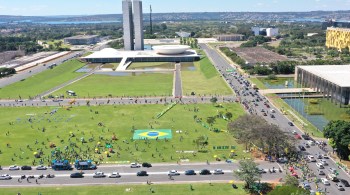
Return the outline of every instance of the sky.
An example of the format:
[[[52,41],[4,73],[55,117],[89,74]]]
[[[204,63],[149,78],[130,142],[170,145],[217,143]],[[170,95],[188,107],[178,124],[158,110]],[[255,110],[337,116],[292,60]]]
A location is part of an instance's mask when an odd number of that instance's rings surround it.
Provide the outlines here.
[[[154,13],[175,12],[238,12],[242,11],[259,12],[275,12],[296,11],[335,10],[350,10],[350,0],[143,0],[145,14],[149,12],[148,6],[152,5]],[[0,0],[0,15],[16,15],[37,16],[60,15],[82,15],[105,14],[118,14],[122,12],[121,5],[122,0]]]

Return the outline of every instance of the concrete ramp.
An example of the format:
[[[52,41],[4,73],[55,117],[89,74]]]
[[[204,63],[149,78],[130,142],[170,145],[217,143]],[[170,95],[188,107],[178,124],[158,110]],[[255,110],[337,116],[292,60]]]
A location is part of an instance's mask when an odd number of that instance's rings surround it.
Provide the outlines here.
[[[288,88],[284,89],[273,89],[259,90],[260,93],[264,95],[265,94],[280,94],[293,93],[310,92],[316,92],[316,91],[310,88]]]
[[[128,57],[124,57],[120,63],[116,70],[119,71],[126,70],[128,66],[133,62],[129,61],[131,62],[127,62]]]

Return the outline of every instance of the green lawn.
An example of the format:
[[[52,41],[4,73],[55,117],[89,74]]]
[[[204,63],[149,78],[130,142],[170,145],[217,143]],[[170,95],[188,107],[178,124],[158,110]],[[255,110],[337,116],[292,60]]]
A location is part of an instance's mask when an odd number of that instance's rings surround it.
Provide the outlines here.
[[[41,73],[26,79],[26,80],[15,83],[0,89],[0,98],[13,98],[18,99],[20,95],[22,99],[26,99],[30,97],[29,96],[33,97],[50,89],[54,88],[54,87],[77,77],[84,73],[76,73],[75,71],[80,68],[86,65],[77,60],[72,60],[58,66],[53,68],[54,69],[49,69]]]
[[[344,105],[341,109],[339,105],[340,104],[336,105],[329,100],[325,99],[319,98],[317,104],[311,104],[309,103],[309,99],[306,99],[305,102],[307,106],[306,108],[306,112],[310,114],[318,114],[316,113],[323,115],[326,119],[331,120],[343,120],[350,121],[350,115],[346,114],[346,111],[350,109],[349,107],[344,107]]]
[[[131,64],[128,68],[128,70],[136,69],[151,68],[157,68],[170,69],[174,69],[175,67],[174,68],[174,63],[166,62],[141,62],[143,63],[139,62],[135,62]]]
[[[78,97],[102,97],[111,96],[115,97],[126,96],[171,96],[172,92],[173,82],[173,73],[151,73],[143,74],[132,76],[130,72],[130,76],[120,76],[98,75],[99,74],[92,75],[62,89],[54,93],[54,95],[65,94],[65,91],[69,90],[73,90],[77,93]]]
[[[221,77],[215,68],[207,57],[206,57],[197,62],[195,62],[194,65],[196,69],[195,71],[186,70],[182,72],[182,76],[183,92],[185,95],[189,95],[194,92],[198,95],[229,95],[233,94],[232,90],[229,87]]]
[[[0,108],[0,127],[1,131],[0,142],[0,162],[2,166],[14,164],[22,165],[27,164],[31,165],[34,159],[33,153],[40,149],[44,152],[44,163],[46,164],[52,150],[48,147],[53,143],[63,151],[67,145],[69,151],[73,142],[83,151],[78,154],[87,156],[96,161],[100,156],[102,162],[128,161],[169,162],[176,162],[180,159],[189,159],[190,162],[197,161],[203,162],[207,160],[214,161],[214,155],[229,157],[230,150],[214,150],[212,146],[237,146],[235,159],[240,159],[244,157],[249,157],[249,154],[243,153],[244,147],[237,144],[236,140],[227,132],[216,133],[204,127],[199,123],[195,122],[194,117],[202,118],[205,123],[207,117],[216,116],[220,111],[233,113],[233,120],[244,114],[243,108],[237,103],[232,104],[223,104],[223,108],[215,107],[211,104],[182,105],[178,104],[159,119],[154,119],[157,114],[168,107],[164,105],[127,105],[105,106],[84,106],[74,107],[69,110],[65,108],[58,108],[57,114],[49,115],[56,108],[50,107],[40,107]],[[139,129],[172,129],[172,139],[167,141],[163,140],[152,140],[148,143],[144,141],[132,141],[133,133],[132,128]],[[200,136],[208,137],[209,144],[205,153],[199,152],[195,155],[188,153],[180,153],[176,151],[196,151],[200,149],[193,141]],[[108,159],[103,153],[108,149],[104,148],[106,143],[111,143],[117,153],[113,154]],[[213,127],[226,131],[227,121],[217,118]],[[100,150],[103,154],[95,154],[94,149],[99,141],[101,144]],[[119,141],[110,141],[114,133]],[[84,144],[79,141],[82,137],[89,142]],[[69,139],[70,132],[74,133],[75,137]],[[37,158],[34,164],[38,164],[39,160]],[[175,133],[180,129],[183,133]]]
[[[243,189],[241,184],[236,184],[240,189],[233,189],[230,184],[220,184],[214,183],[210,185],[208,184],[192,184],[193,191],[191,189],[190,184],[159,185],[133,185],[93,186],[69,187],[52,187],[30,188],[2,188],[2,195],[12,195],[21,192],[21,194],[30,195],[36,195],[40,192],[44,195],[59,195],[63,194],[76,195],[93,195],[100,194],[98,195],[119,194],[135,194],[139,195],[144,194],[152,194],[150,190],[151,187],[155,194],[170,195],[180,195],[184,194],[199,195],[210,195],[216,193],[222,195],[234,194],[235,195],[244,195],[248,194]]]
[[[267,89],[267,87],[263,84],[265,83],[261,82],[261,80],[255,77],[252,77],[248,79],[252,82],[250,83],[252,83],[256,84],[259,89],[264,90],[262,89]]]

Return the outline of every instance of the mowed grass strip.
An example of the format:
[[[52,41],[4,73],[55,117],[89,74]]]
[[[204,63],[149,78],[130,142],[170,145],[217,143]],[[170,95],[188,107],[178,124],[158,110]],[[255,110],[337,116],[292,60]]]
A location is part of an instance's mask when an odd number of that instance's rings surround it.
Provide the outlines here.
[[[227,195],[231,194],[238,195],[244,195],[248,194],[244,190],[242,184],[236,184],[239,189],[233,189],[231,185],[232,184],[213,183],[211,184],[188,184],[146,185],[127,185],[93,186],[84,186],[78,187],[74,186],[66,187],[55,187],[17,188],[2,188],[2,195],[10,195],[17,194],[19,191],[21,194],[36,195],[39,193],[47,195],[60,195],[64,194],[75,195],[105,195],[126,194],[130,195],[152,194],[152,189],[155,194],[170,195],[181,195],[185,194],[198,195],[211,195],[214,193],[222,195]]]
[[[156,115],[166,109],[169,105],[126,105],[104,106],[95,106],[94,102],[91,107],[83,106],[74,107],[69,110],[63,107],[58,109],[57,113],[50,114],[56,107],[22,107],[18,108],[4,107],[0,108],[0,164],[3,166],[15,164],[20,165],[32,165],[34,158],[33,153],[42,148],[44,153],[43,157],[50,156],[52,150],[49,145],[53,143],[63,151],[66,145],[70,149],[70,142],[77,143],[78,149],[82,149],[81,156],[88,148],[92,149],[88,154],[94,161],[103,156],[102,162],[129,161],[152,162],[176,162],[182,159],[189,159],[189,162],[196,162],[215,161],[214,155],[218,155],[224,161],[223,155],[228,158],[231,150],[214,150],[212,146],[236,146],[237,160],[251,155],[243,152],[244,146],[240,145],[228,132],[215,133],[196,122],[194,118],[201,118],[205,124],[207,117],[216,116],[220,112],[231,112],[234,120],[245,113],[240,103],[224,104],[222,108],[209,104],[184,105],[178,104],[159,119],[155,119]],[[132,141],[133,129],[172,129],[172,139],[167,141],[163,140],[151,140],[149,146],[144,140]],[[191,153],[181,153],[177,151],[197,151],[202,148],[193,142],[200,136],[208,137],[208,146],[202,149],[207,151],[202,153],[198,152],[195,156]],[[228,122],[218,117],[212,127],[226,131]],[[111,143],[116,153],[107,158],[104,151],[109,150],[104,147],[107,142]],[[101,154],[95,154],[94,149],[99,141]],[[69,141],[70,131],[76,135]],[[117,141],[110,141],[113,135],[117,137]],[[82,144],[80,140],[82,138],[89,142]],[[39,159],[35,159],[35,165],[39,164]],[[44,158],[44,164],[47,165],[48,161]],[[93,137],[93,142],[88,140]],[[179,129],[182,132],[176,133]],[[102,136],[103,140],[98,139]],[[27,148],[28,144],[31,149]]]
[[[233,93],[232,91],[222,78],[210,61],[207,56],[199,61],[194,63],[196,70],[194,71],[182,71],[182,75],[183,93],[188,96],[193,92],[197,95],[232,95]]]
[[[83,74],[74,72],[85,65],[85,64],[77,60],[71,60],[51,69],[50,69],[19,82],[10,85],[0,89],[0,98],[12,98],[19,99],[19,95],[23,99],[28,99],[29,97],[33,97],[40,94],[61,84],[68,81],[73,79]]]
[[[149,73],[132,76],[131,74],[128,76],[120,76],[100,75],[98,74],[92,75],[62,89],[54,93],[54,95],[66,94],[65,92],[68,90],[76,91],[77,97],[83,98],[86,97],[103,97],[110,96],[114,97],[127,96],[171,96],[172,92],[173,82],[173,74],[169,73]]]

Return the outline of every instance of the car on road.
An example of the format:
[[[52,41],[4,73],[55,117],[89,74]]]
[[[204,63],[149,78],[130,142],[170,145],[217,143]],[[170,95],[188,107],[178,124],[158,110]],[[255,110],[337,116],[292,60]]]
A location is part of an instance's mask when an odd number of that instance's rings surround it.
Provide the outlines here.
[[[186,170],[185,173],[185,175],[196,175],[195,171],[193,170]]]
[[[11,175],[5,174],[0,176],[0,180],[10,180],[13,178],[10,176]]]
[[[310,140],[310,137],[308,135],[304,134],[303,133],[302,138],[305,140]]]
[[[316,159],[313,157],[315,156],[309,155],[307,157],[310,162],[316,162]]]
[[[282,158],[278,158],[277,161],[279,163],[283,164],[284,163],[288,163],[288,158],[284,157],[280,157]]]
[[[70,176],[70,178],[83,178],[84,177],[83,173],[77,172],[76,173],[72,173]]]
[[[319,169],[317,169],[318,173],[318,175],[325,175],[325,172],[323,170]]]
[[[102,172],[95,172],[93,176],[93,178],[104,178],[107,176]]]
[[[168,172],[168,176],[177,176],[181,174],[176,170],[172,170]]]
[[[325,185],[330,185],[330,182],[325,178],[321,178],[321,182]]]
[[[13,165],[9,167],[9,170],[12,171],[16,170],[20,170],[20,167],[16,165]]]
[[[298,134],[294,129],[292,132],[293,135],[297,135]]]
[[[324,154],[322,155],[324,159],[329,159],[329,158],[327,154]]]
[[[344,179],[339,179],[340,183],[344,184],[343,185],[343,186],[348,187],[350,187],[350,185],[348,181]]]
[[[316,163],[316,166],[320,169],[324,169],[324,167],[322,163]]]
[[[142,162],[142,167],[144,167],[149,168],[153,166],[149,163],[145,162],[143,164]]]
[[[258,173],[263,174],[263,173],[267,173],[267,170],[266,169],[258,168]]]
[[[224,174],[223,170],[221,169],[215,169],[213,174],[216,175]]]
[[[288,122],[288,125],[293,126],[295,125],[291,122]]]
[[[336,186],[339,191],[345,191],[345,189],[341,183],[336,183]]]
[[[335,174],[337,173],[337,170],[335,168],[329,167],[328,169],[330,173]]]
[[[306,190],[310,190],[311,188],[310,184],[308,182],[304,182],[302,185],[302,187]]]
[[[315,142],[313,140],[309,140],[308,143],[310,146],[315,146]]]
[[[308,148],[310,148],[310,145],[307,143],[305,143],[305,147]]]
[[[141,166],[137,163],[131,163],[130,166],[132,168],[140,168]]]
[[[267,116],[267,112],[266,114],[264,111],[263,116]]]
[[[36,170],[47,170],[47,167],[43,165],[40,165],[36,167]]]
[[[270,116],[271,118],[275,118],[275,117],[272,113]]]
[[[23,166],[22,165],[21,170],[32,170],[32,167],[30,166],[25,166],[27,165]]]
[[[320,163],[324,166],[328,166],[328,164],[326,160],[322,159],[321,158]]]
[[[148,176],[148,175],[147,171],[139,171],[139,173],[138,171],[136,175],[139,176]]]
[[[299,151],[306,151],[305,147],[301,145],[300,145],[297,147],[301,150]]]
[[[108,177],[111,178],[120,178],[121,176],[118,172],[114,172]]]
[[[199,174],[202,175],[211,175],[211,172],[207,169],[202,169]]]

